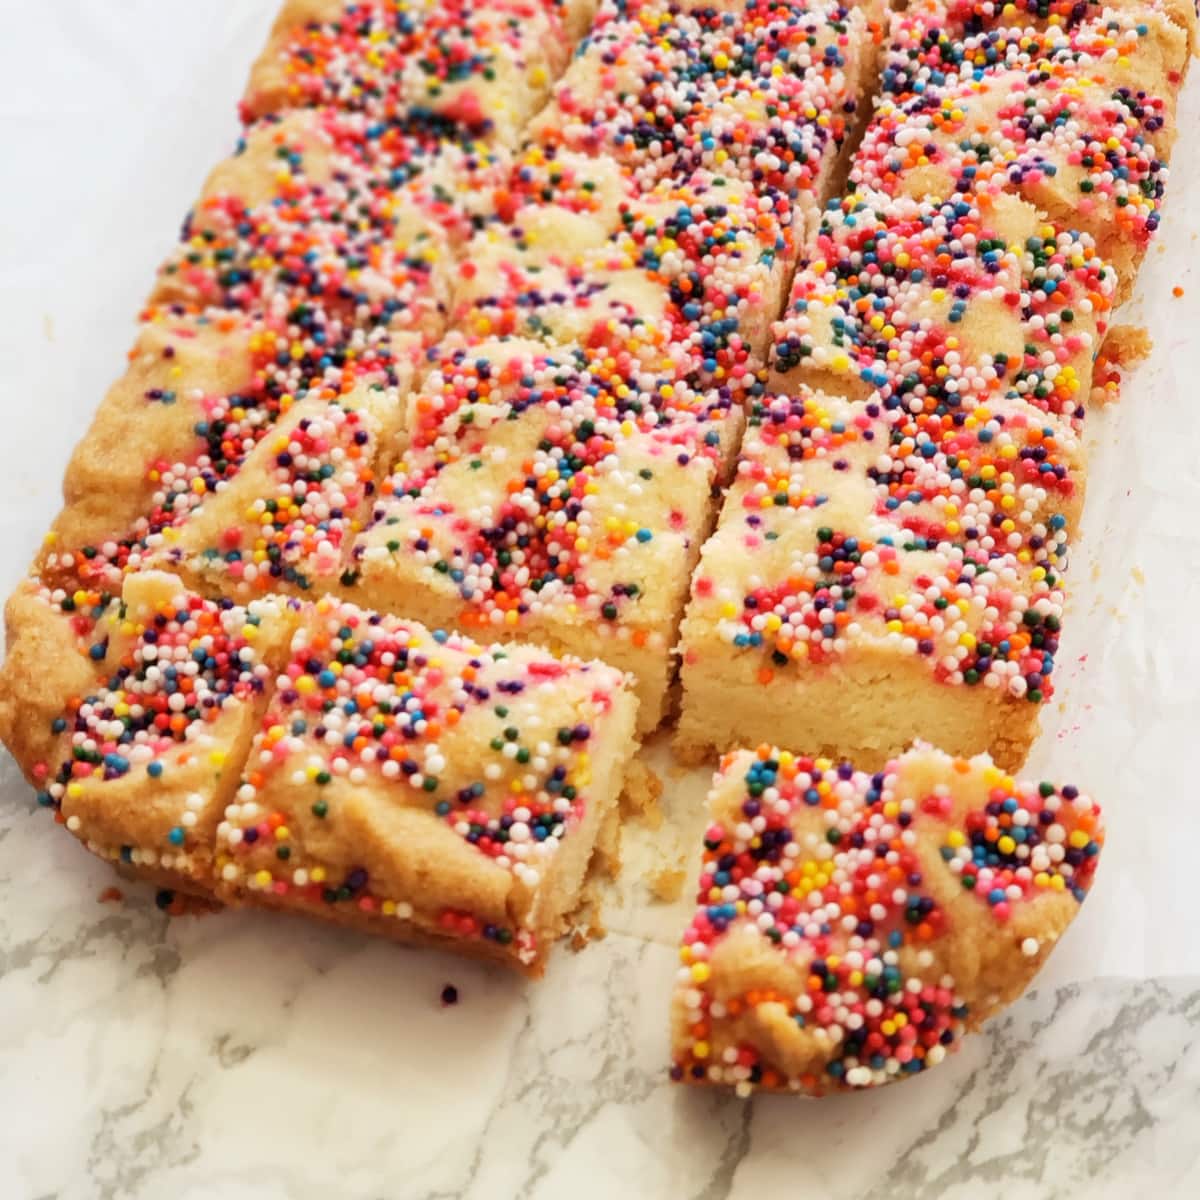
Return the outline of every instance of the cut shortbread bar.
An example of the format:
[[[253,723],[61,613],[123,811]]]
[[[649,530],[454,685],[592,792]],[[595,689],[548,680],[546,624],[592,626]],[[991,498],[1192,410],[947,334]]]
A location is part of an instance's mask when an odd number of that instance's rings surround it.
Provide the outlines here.
[[[362,386],[343,396],[312,395],[289,407],[246,457],[239,471],[194,509],[146,538],[145,561],[175,572],[202,593],[246,599],[269,591],[319,595],[338,585],[349,543],[361,527],[375,486],[376,466],[394,455],[404,408],[392,389]]]
[[[1106,332],[1116,283],[1115,272],[1096,251],[1090,238],[1049,225],[1033,206],[1011,196],[962,194],[942,202],[861,192],[827,208],[801,259],[787,312],[775,328],[770,386],[786,393],[799,381],[835,394],[864,398],[877,388],[886,395],[936,394],[952,409],[961,395],[991,396],[1011,391],[1050,411],[1070,416],[1087,399],[1092,363]]]
[[[399,105],[397,82],[415,46],[430,0],[284,0],[266,45],[254,63],[241,106],[249,119],[289,108],[332,105],[361,108],[373,106],[394,111]]]
[[[428,115],[511,145],[530,116],[541,106],[591,11],[591,0],[570,0],[565,5],[546,0],[371,0],[361,3],[294,0],[281,11],[268,45],[253,68],[242,108],[249,117],[296,107],[329,106],[361,111],[383,121]]]
[[[1102,17],[1105,12],[1139,11],[1153,15],[1165,15],[1186,33],[1189,50],[1194,46],[1197,18],[1195,6],[1190,0],[998,0],[938,0],[944,4],[947,24],[955,33],[964,37],[999,25],[1020,26],[1037,29],[1052,28],[1067,28]]]
[[[577,901],[599,828],[615,808],[633,741],[635,703],[617,671],[599,664],[560,663],[530,647],[484,648],[458,635],[432,634],[417,624],[325,599],[305,609],[302,625],[247,763],[245,779],[217,832],[219,895],[298,910],[400,937],[509,961],[537,974]]]
[[[769,185],[793,195],[828,192],[836,153],[869,93],[875,53],[874,5],[845,9],[834,4],[765,0],[744,4],[669,4],[656,0],[628,3],[602,4],[593,31],[553,92],[550,104],[529,123],[527,135],[532,141],[617,157],[629,165],[647,185],[667,174],[686,179],[696,168],[740,175],[752,183]]]
[[[163,882],[201,888],[210,881],[216,828],[237,789],[240,772],[276,673],[281,669],[295,623],[294,613],[280,599],[257,601],[246,609],[185,593],[177,579],[149,571],[127,577],[120,600],[93,594],[42,590],[31,584],[11,598],[7,611],[9,653],[1,672],[0,732],[47,806],[96,854]]]
[[[39,558],[39,571],[54,581],[74,579],[119,590],[121,574],[143,564],[147,540],[176,524],[235,476],[248,455],[283,412],[312,393],[324,399],[352,392],[360,383],[373,383],[396,394],[406,389],[420,345],[409,335],[380,331],[350,339],[342,348],[303,326],[304,316],[266,320],[215,310],[196,318],[157,313],[141,330],[125,375],[111,388],[74,453],[64,480],[65,503]]]
[[[633,752],[636,702],[618,671],[518,646],[490,648],[327,598],[310,605],[273,597],[243,607],[194,595],[169,573],[144,572],[127,577],[121,599],[27,586],[8,603],[9,653],[0,671],[0,733],[46,804],[90,850],[136,876],[198,894],[308,913],[403,940],[442,945],[540,973],[550,944],[566,927],[602,824],[615,814],[626,766]]]
[[[68,464],[63,486],[65,505],[48,538],[41,566],[51,576],[75,572],[85,577],[110,565],[121,569],[133,544],[127,536],[141,520],[152,524],[154,511],[167,512],[176,497],[187,499],[191,486],[186,467],[174,473],[170,464],[225,459],[225,448],[259,435],[259,427],[272,421],[278,400],[265,395],[265,374],[275,354],[276,338],[232,315],[218,321],[184,319],[142,326],[125,375],[111,388]]]
[[[258,122],[247,130],[238,153],[214,168],[183,231],[180,245],[160,270],[150,304],[196,313],[212,307],[262,315],[312,309],[329,329],[322,331],[336,345],[337,329],[420,333],[435,338],[443,331],[451,274],[449,236],[442,224],[442,207],[413,179],[435,161],[436,151],[407,136],[365,138],[361,125],[332,110],[313,108]]]
[[[672,1003],[673,1078],[691,1083],[727,1085],[746,1096],[757,1089],[818,1095],[885,1084],[921,1073],[958,1048],[963,1036],[1023,993],[1073,919],[1093,880],[1105,836],[1099,807],[1073,787],[1015,781],[983,756],[964,761],[922,744],[874,774],[765,747],[729,755],[714,782],[695,915],[683,938],[679,976]]]
[[[1040,31],[1001,22],[965,37],[955,31],[944,2],[925,0],[892,15],[885,58],[883,94],[849,174],[852,186],[888,194],[951,199],[962,191],[1019,194],[1044,212],[1057,226],[1090,233],[1102,255],[1118,273],[1122,298],[1128,295],[1140,260],[1157,225],[1175,127],[1175,100],[1187,62],[1187,33],[1153,5],[1104,10],[1066,27],[1051,24]]]
[[[643,193],[630,173],[614,161],[533,147],[516,161],[499,219],[487,225],[465,249],[459,267],[451,318],[452,327],[471,336],[519,335],[557,344],[632,346],[637,341],[654,361],[669,353],[693,358],[702,377],[719,385],[741,383],[763,360],[771,324],[780,312],[797,248],[790,201],[764,187],[757,192],[740,180],[700,171],[681,183],[664,182]]]
[[[692,567],[711,522],[711,489],[741,430],[741,412],[724,391],[697,392],[673,373],[657,374],[636,361],[513,340],[443,350],[414,399],[408,422],[409,444],[380,490],[371,525],[354,546],[349,594],[375,607],[408,613],[430,625],[479,630],[481,638],[521,638],[613,664],[636,675],[640,729],[655,728],[664,713],[671,668],[670,650]]]
[[[770,384],[791,398],[763,404],[757,434],[747,440],[738,484],[698,573],[682,635],[685,695],[678,744],[687,752],[776,737],[782,715],[791,744],[877,766],[917,737],[934,736],[950,752],[968,754],[985,747],[1007,767],[1022,762],[1037,728],[1036,707],[1049,696],[1063,597],[1060,578],[1068,534],[1081,508],[1084,471],[1079,439],[1094,357],[1106,330],[1116,279],[1087,236],[1061,231],[1016,197],[961,194],[942,203],[861,193],[827,209],[800,262],[788,311],[775,329]],[[875,461],[866,446],[844,447],[867,434],[884,442]],[[727,703],[732,678],[743,702]]]
[[[676,745],[689,757],[773,737],[876,767],[917,737],[934,734],[953,753],[970,753],[984,746],[1005,765],[1021,762],[1036,731],[1037,704],[1049,695],[1063,600],[1058,574],[1069,520],[1078,512],[1082,454],[1073,430],[1018,399],[963,404],[955,424],[935,398],[923,411],[910,400],[849,402],[808,391],[762,402],[754,409],[716,533],[705,543],[681,633],[684,695]]]
[[[530,117],[544,105],[551,86],[566,65],[572,47],[556,7],[541,0],[433,0],[403,69],[401,92],[407,109],[436,116],[468,129],[485,131],[505,145],[515,145]]]

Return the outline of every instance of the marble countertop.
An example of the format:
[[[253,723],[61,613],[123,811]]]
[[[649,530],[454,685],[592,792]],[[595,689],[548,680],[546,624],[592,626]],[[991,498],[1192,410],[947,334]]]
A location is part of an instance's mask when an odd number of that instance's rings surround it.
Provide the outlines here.
[[[1194,403],[1200,294],[1195,245],[1200,222],[1200,155],[1188,139],[1200,111],[1194,80],[1185,107],[1160,250],[1151,253],[1131,318],[1151,325],[1157,348],[1116,407],[1094,422],[1095,460],[1060,704],[1048,713],[1033,767],[1090,786],[1109,807],[1107,863],[1083,914],[1033,991],[935,1071],[891,1090],[814,1102],[689,1091],[667,1081],[666,1003],[676,964],[679,908],[645,906],[646,831],[630,837],[620,904],[604,916],[611,933],[576,955],[563,947],[539,985],[437,954],[413,952],[291,919],[243,913],[168,918],[148,888],[121,883],[122,899],[102,899],[118,880],[40,812],[8,756],[0,760],[0,1200],[451,1200],[724,1199],[728,1197],[1030,1198],[1200,1195],[1200,924],[1194,917],[1199,810],[1187,754],[1200,708],[1200,640],[1194,636],[1200,554],[1200,407]],[[5,187],[0,190],[0,446],[0,593],[15,584],[53,513],[64,460],[129,343],[131,318],[206,170],[232,144],[234,102],[277,0],[221,0],[201,7],[183,0],[61,1],[20,7],[0,40]],[[670,856],[684,853],[697,782],[666,773]]]
[[[1165,1198],[1200,1194],[1200,980],[1102,980],[1040,987],[990,1024],[939,1069],[900,1087],[815,1102],[692,1091],[667,1082],[665,1002],[676,959],[672,946],[616,933],[576,954],[562,950],[539,985],[438,954],[419,954],[301,922],[245,913],[167,918],[147,889],[126,886],[122,903],[96,900],[114,878],[66,837],[51,837],[44,813],[34,812],[10,762],[0,768],[0,1162],[5,1196],[18,1200],[267,1200],[333,1196],[377,1200],[589,1200],[620,1196],[701,1200],[784,1195],[838,1198],[1129,1197],[1138,1188]],[[441,1003],[447,982],[458,988],[458,1004]]]

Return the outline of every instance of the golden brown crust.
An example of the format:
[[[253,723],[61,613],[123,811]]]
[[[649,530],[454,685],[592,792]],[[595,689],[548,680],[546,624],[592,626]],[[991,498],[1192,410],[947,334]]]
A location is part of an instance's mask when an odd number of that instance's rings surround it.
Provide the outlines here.
[[[212,321],[168,317],[141,327],[125,374],[112,386],[72,456],[63,481],[64,507],[55,521],[37,567],[50,577],[69,571],[73,553],[127,536],[148,514],[160,482],[152,475],[154,463],[172,464],[190,457],[199,443],[195,425],[206,417],[205,399],[246,390],[254,379],[253,333],[237,320]]]
[[[7,655],[0,669],[0,739],[7,745],[29,782],[39,789],[45,785],[50,768],[57,763],[62,739],[50,729],[54,720],[61,715],[68,699],[86,694],[95,683],[97,669],[68,616],[53,613],[33,582],[26,582],[9,599],[6,606]]]
[[[125,713],[134,705],[151,706],[155,686],[141,637],[146,628],[158,630],[158,662],[165,662],[165,618],[187,601],[177,578],[149,572],[127,577],[122,599],[74,618],[57,610],[62,600],[30,586],[9,605],[11,652],[0,674],[5,694],[14,694],[0,709],[0,732],[29,777],[48,793],[70,831],[104,857],[127,857],[204,884],[208,881],[216,826],[237,785],[266,696],[248,689],[243,699],[229,696],[209,718],[186,721],[176,741],[160,744],[150,760],[136,757],[154,735],[154,726],[124,743],[110,731],[104,712]],[[269,673],[277,669],[291,637],[294,618],[282,604],[270,601],[255,606],[252,616],[210,605],[202,610],[206,627],[235,635],[253,619],[255,639],[243,649],[233,670],[245,673],[256,660]],[[76,756],[77,748],[112,740],[113,773]],[[188,697],[205,694],[194,685],[171,711],[184,714]],[[86,640],[73,628],[72,621],[88,622]],[[215,695],[223,681],[212,679]]]

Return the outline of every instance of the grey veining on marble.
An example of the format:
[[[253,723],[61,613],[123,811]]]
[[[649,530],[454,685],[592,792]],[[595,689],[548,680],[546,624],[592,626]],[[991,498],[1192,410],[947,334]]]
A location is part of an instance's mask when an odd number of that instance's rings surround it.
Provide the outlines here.
[[[123,903],[99,900],[112,875],[56,829],[6,757],[0,763],[0,1153],[4,1200],[240,1200],[244,1197],[386,1200],[584,1200],[619,1196],[695,1200],[788,1195],[872,1200],[986,1197],[1131,1196],[1144,1185],[1160,1196],[1200,1195],[1200,980],[1099,981],[1039,988],[929,1075],[880,1092],[813,1102],[687,1090],[667,1081],[666,1001],[676,962],[672,947],[616,933],[578,953],[560,952],[540,985],[436,954],[419,954],[292,920],[239,912],[170,919],[157,910],[151,889],[123,883]],[[446,981],[459,987],[460,1004],[445,1008],[439,996]]]

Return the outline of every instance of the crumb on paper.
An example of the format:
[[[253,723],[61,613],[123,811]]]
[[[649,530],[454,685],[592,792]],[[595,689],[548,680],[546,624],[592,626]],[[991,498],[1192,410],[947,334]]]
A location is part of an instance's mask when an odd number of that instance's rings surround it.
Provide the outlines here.
[[[43,328],[44,334],[47,340],[52,343],[55,341],[55,331],[53,319],[50,314],[43,314]]]
[[[647,879],[647,885],[651,895],[657,902],[668,903],[677,900],[681,894],[686,876],[685,870],[681,867],[664,867],[650,873]]]
[[[1119,324],[1112,327],[1105,338],[1101,351],[1108,359],[1119,367],[1126,368],[1133,366],[1147,358],[1153,348],[1153,341],[1148,330],[1144,327],[1127,324]]]
[[[663,787],[661,778],[639,758],[634,758],[628,769],[620,802],[622,813],[627,817],[640,818],[652,831],[661,828],[664,819],[660,803]]]
[[[1184,288],[1177,284],[1172,290],[1172,295],[1176,298],[1181,298],[1184,296],[1185,292]]]
[[[598,886],[602,880],[614,881],[618,878],[621,868],[621,811],[619,806],[610,811],[605,817],[599,829],[585,877],[585,882]]]
[[[1146,328],[1129,324],[1121,324],[1112,326],[1105,338],[1093,366],[1093,382],[1091,392],[1091,400],[1094,405],[1104,406],[1119,399],[1122,374],[1148,357],[1153,347],[1153,342]]]
[[[579,952],[592,942],[602,940],[607,936],[607,931],[600,918],[598,908],[589,904],[585,913],[577,910],[576,919],[570,930],[569,948],[574,952]]]
[[[201,916],[220,911],[223,906],[213,898],[192,895],[163,888],[156,892],[155,903],[158,908],[171,917],[192,916]]]
[[[605,886],[616,880],[620,869],[620,813],[616,809],[601,828],[574,909],[565,916],[564,931],[569,934],[569,946],[576,952],[584,948],[590,941],[603,939],[606,933],[600,915],[603,902],[611,891]]]
[[[1140,567],[1135,565],[1131,567],[1131,575],[1135,582],[1141,585],[1145,585],[1145,576]]]

